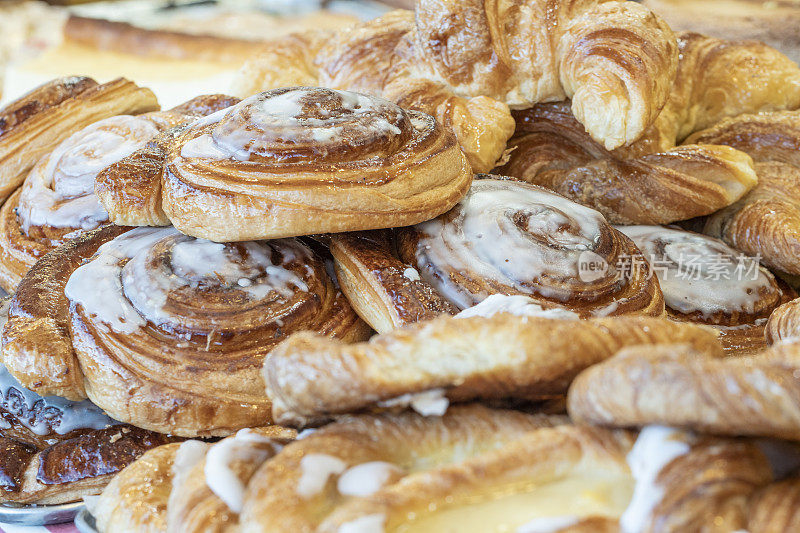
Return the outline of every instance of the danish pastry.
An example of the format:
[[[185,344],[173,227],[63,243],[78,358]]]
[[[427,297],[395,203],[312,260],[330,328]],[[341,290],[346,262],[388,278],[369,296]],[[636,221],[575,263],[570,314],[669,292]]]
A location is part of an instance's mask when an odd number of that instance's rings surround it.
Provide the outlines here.
[[[10,103],[0,110],[0,199],[5,199],[20,185],[30,170],[40,158],[53,150],[57,144],[73,133],[99,120],[112,116],[124,114],[136,114],[159,110],[155,95],[148,89],[139,87],[126,79],[118,79],[101,85],[88,77],[72,77],[53,80]]]
[[[331,246],[342,288],[359,314],[377,331],[386,332],[396,327],[475,305],[491,294],[528,295],[544,308],[560,308],[574,311],[582,317],[624,314],[663,315],[664,304],[657,280],[650,272],[646,261],[632,241],[610,226],[599,213],[537,186],[497,176],[479,175],[466,196],[451,210],[435,219],[398,231],[398,259],[391,252],[391,245],[385,238],[371,234],[333,235]]]
[[[797,392],[798,381],[795,375],[800,367],[800,344],[785,342],[776,344],[762,352],[748,356],[720,358],[711,352],[679,344],[650,347],[628,347],[613,357],[584,371],[573,382],[568,395],[568,411],[575,422],[621,427],[642,426],[648,424],[664,424],[712,434],[762,436],[800,441],[800,405]]]
[[[218,96],[207,96],[198,98],[170,111],[148,113],[136,116],[120,115],[96,122],[76,132],[63,141],[49,154],[41,159],[27,176],[23,185],[4,203],[0,212],[0,285],[11,293],[23,275],[42,256],[68,239],[107,222],[109,217],[94,193],[96,175],[106,167],[127,156],[142,147],[161,130],[167,129],[200,113],[210,112],[229,105],[230,98]]]
[[[72,399],[89,398],[116,419],[147,429],[180,436],[222,435],[269,420],[270,406],[259,374],[267,351],[292,331],[310,330],[351,340],[363,340],[369,330],[356,315],[325,270],[323,250],[317,252],[296,239],[225,244],[214,243],[182,235],[173,228],[134,228],[107,226],[74,238],[39,261],[20,282],[3,335],[3,356],[9,371],[26,386],[42,394],[53,394]]]
[[[719,339],[727,351],[740,355],[761,350],[766,347],[765,324],[775,309],[797,296],[794,291],[751,258],[739,253],[718,240],[707,236],[682,230],[657,226],[621,226],[617,228],[632,239],[647,259],[652,270],[658,278],[666,304],[668,316],[673,319],[713,325],[720,333]]]
[[[374,337],[365,343],[347,344],[305,332],[293,335],[274,348],[265,361],[263,374],[275,421],[282,424],[303,424],[334,415],[361,409],[410,405],[420,411],[435,414],[447,409],[448,401],[515,399],[540,400],[564,394],[571,381],[580,371],[613,355],[622,347],[634,345],[652,346],[667,342],[682,342],[712,352],[721,352],[715,333],[701,327],[647,317],[620,317],[577,321],[563,318],[543,318],[500,313],[491,317],[441,318],[419,323]]]
[[[339,32],[322,42],[312,39],[318,49],[314,60],[291,63],[310,67],[308,71],[298,71],[296,84],[315,80],[315,84],[343,89],[370,86],[375,92],[403,105],[429,113],[454,130],[475,171],[489,171],[502,154],[514,127],[508,109],[530,107],[534,103],[572,98],[574,113],[594,138],[611,149],[636,140],[653,121],[665,103],[676,70],[677,50],[673,33],[660,19],[635,2],[600,2],[593,0],[566,2],[528,1],[506,6],[492,5],[476,0],[465,2],[420,0],[416,7],[417,16],[407,11],[394,12],[356,28]],[[244,66],[238,85],[242,95],[274,87],[263,83],[286,78],[269,74],[280,71],[290,57],[309,57],[304,40],[294,42],[301,49],[288,53],[286,43],[275,43],[279,53],[266,52]]]
[[[124,199],[131,186],[135,196],[159,198],[165,217],[183,233],[217,241],[236,241],[410,225],[436,216],[452,207],[467,191],[473,175],[453,136],[426,114],[405,111],[388,101],[355,93],[312,88],[285,88],[255,95],[226,110],[197,121],[176,135],[168,152],[161,181],[154,185],[148,177],[140,185],[128,179],[119,183],[123,190],[113,195],[114,184],[104,184],[113,193],[99,195],[114,222],[127,208],[127,203],[108,200]],[[149,223],[153,216],[138,220],[128,214],[124,219],[135,226]]]

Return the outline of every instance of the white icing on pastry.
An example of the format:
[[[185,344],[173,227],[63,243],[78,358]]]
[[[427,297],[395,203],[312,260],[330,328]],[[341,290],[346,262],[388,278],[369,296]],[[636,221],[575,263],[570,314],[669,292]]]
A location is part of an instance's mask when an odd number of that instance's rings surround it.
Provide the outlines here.
[[[445,395],[444,389],[437,388],[416,393],[410,393],[377,403],[379,407],[387,408],[398,407],[410,407],[423,416],[443,416],[446,412],[449,406],[449,401]]]
[[[581,520],[577,517],[573,516],[555,516],[553,517],[543,517],[535,519],[517,528],[516,533],[554,533],[573,526]]]
[[[474,272],[475,276],[507,285],[521,292],[566,301],[574,294],[572,289],[560,287],[558,282],[567,278],[578,279],[579,265],[582,253],[595,247],[601,237],[601,229],[605,223],[601,214],[546,190],[511,181],[483,179],[474,181],[468,193],[454,209],[455,219],[444,223],[441,217],[415,226],[420,234],[416,255],[421,276],[449,300],[462,309],[473,306],[490,295],[484,291],[474,293],[467,287],[456,283],[447,275],[436,275],[440,268],[457,272]]]
[[[458,313],[454,318],[465,318],[477,316],[490,317],[500,313],[507,313],[520,316],[529,316],[556,319],[565,319],[574,320],[579,319],[579,314],[560,308],[545,309],[531,298],[523,295],[507,295],[495,294],[489,296],[481,302]]]
[[[310,436],[319,430],[316,428],[306,428],[308,429],[304,429],[298,433],[296,439],[294,440],[301,440],[306,438]]]
[[[252,96],[229,108],[193,123],[192,129],[204,128],[213,124],[212,129],[189,140],[182,146],[180,154],[182,158],[232,159],[249,162],[253,155],[265,156],[282,147],[292,150],[304,144],[339,144],[346,142],[354,146],[364,146],[375,137],[393,137],[403,134],[399,125],[406,120],[403,110],[394,104],[381,98],[345,91],[303,87],[269,91]]]
[[[255,301],[273,297],[287,299],[297,291],[308,292],[308,285],[294,273],[285,267],[289,262],[296,261],[306,265],[310,264],[312,253],[308,248],[293,240],[259,241],[230,244],[215,243],[182,235],[173,228],[136,228],[101,246],[91,260],[74,271],[66,284],[65,293],[74,305],[80,304],[87,315],[93,316],[117,333],[132,333],[149,321],[157,325],[166,323],[172,318],[165,306],[170,293],[184,287],[213,286],[238,291]],[[163,246],[170,254],[170,269],[153,270],[151,252],[156,245]],[[272,253],[276,247],[280,247],[281,261],[273,265]]]
[[[338,528],[337,533],[384,533],[386,518],[383,514],[372,514],[363,516],[348,522],[344,523]]]
[[[225,439],[214,445],[208,450],[204,467],[206,483],[210,490],[216,495],[235,513],[241,513],[244,498],[245,486],[237,475],[231,468],[231,464],[235,461],[262,463],[274,454],[276,450],[271,439],[250,430],[240,430],[235,436]]]
[[[630,237],[641,250],[656,274],[668,307],[685,314],[699,312],[705,317],[720,311],[727,313],[739,312],[752,313],[763,292],[774,290],[774,276],[755,261],[741,254],[718,239],[685,231],[655,226],[619,226],[618,229]]]
[[[95,178],[102,170],[126,157],[144,145],[159,132],[153,122],[145,118],[121,115],[99,121],[75,133],[62,142],[47,156],[38,162],[25,181],[20,198],[17,212],[22,229],[27,233],[31,226],[73,227],[85,230],[93,229],[108,220],[108,215],[94,193]]]
[[[354,466],[345,471],[339,478],[337,484],[337,488],[340,494],[350,496],[368,496],[378,491],[396,474],[402,472],[399,468],[391,463],[380,461],[373,461]]]
[[[681,438],[686,434],[672,428],[661,426],[648,426],[642,429],[632,449],[627,456],[627,461],[636,482],[633,495],[630,504],[620,519],[620,526],[623,533],[638,533],[645,530],[654,509],[664,496],[664,488],[658,485],[657,479],[662,470],[674,460],[690,451],[690,446]]]
[[[341,474],[347,467],[346,463],[338,458],[325,454],[312,453],[303,457],[300,463],[301,470],[299,479],[296,490],[297,494],[305,499],[321,493],[331,476]]]
[[[416,269],[412,267],[409,267],[404,270],[403,275],[404,277],[410,281],[419,281],[420,279],[419,273]]]
[[[179,492],[183,487],[186,478],[192,469],[204,459],[211,445],[202,441],[194,440],[188,440],[181,443],[173,458],[171,470],[172,474],[172,482],[167,508],[171,507],[170,502],[179,496]]]

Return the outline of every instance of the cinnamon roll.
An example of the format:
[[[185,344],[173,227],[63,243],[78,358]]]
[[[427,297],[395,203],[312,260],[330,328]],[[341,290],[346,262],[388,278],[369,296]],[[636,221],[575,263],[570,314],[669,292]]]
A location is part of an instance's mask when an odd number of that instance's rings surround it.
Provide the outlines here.
[[[515,315],[503,312],[488,318],[480,316],[462,318],[444,317],[416,324],[377,336],[364,343],[348,344],[306,332],[292,335],[273,350],[264,363],[263,375],[274,419],[281,424],[302,425],[332,416],[367,408],[411,407],[426,414],[441,414],[451,401],[482,400],[544,400],[565,394],[570,382],[580,371],[613,355],[622,347],[680,342],[711,351],[721,351],[714,332],[696,326],[647,317],[620,317],[582,320]]]
[[[108,222],[108,215],[94,192],[96,176],[107,167],[130,155],[141,148],[160,132],[187,120],[229,106],[232,98],[217,95],[199,97],[169,111],[110,117],[91,124],[68,137],[37,163],[28,175],[22,187],[7,200],[0,211],[0,286],[11,292],[23,275],[39,258],[68,239]]]
[[[582,317],[628,314],[660,316],[665,310],[657,279],[650,275],[647,263],[632,241],[609,225],[600,213],[539,187],[514,180],[488,175],[479,175],[466,196],[451,210],[435,219],[398,231],[399,260],[391,255],[391,246],[384,243],[376,247],[370,243],[376,237],[368,235],[332,236],[332,249],[342,287],[361,316],[381,333],[405,324],[473,306],[492,294],[527,295],[544,308],[560,308],[574,311]]]
[[[619,226],[618,230],[629,236],[644,254],[658,279],[665,300],[668,316],[673,319],[712,325],[721,333],[719,338],[726,350],[739,354],[758,351],[766,347],[765,326],[769,317],[778,307],[796,297],[795,292],[758,263],[757,259],[750,258],[731,248],[721,241],[707,236],[682,230],[657,226]]]
[[[41,259],[20,283],[3,336],[4,359],[11,373],[28,387],[42,394],[54,394],[73,399],[89,398],[116,419],[147,429],[182,436],[222,435],[269,420],[270,408],[259,373],[265,356],[282,338],[294,331],[309,330],[350,340],[363,340],[369,329],[360,321],[326,271],[324,257],[296,239],[220,244],[188,237],[171,228],[130,228],[107,226],[75,238]]]
[[[40,158],[53,150],[57,144],[73,133],[99,120],[116,115],[141,113],[158,110],[158,103],[154,94],[148,89],[139,87],[130,81],[121,78],[101,85],[88,77],[68,77],[54,80],[37,88],[0,109],[0,199],[5,199],[21,184],[30,170]]]
[[[160,197],[164,215],[180,232],[217,241],[234,241],[393,227],[427,220],[451,208],[465,194],[473,175],[452,134],[443,129],[432,117],[418,112],[408,112],[387,101],[355,93],[309,88],[285,88],[255,95],[230,108],[195,122],[174,138],[165,161],[163,177],[157,185],[122,183],[123,188],[133,186],[136,195]],[[112,202],[100,195],[113,220],[127,209],[124,202]],[[126,220],[135,225],[148,224],[148,219],[136,220],[129,216]],[[125,198],[125,190],[112,198]]]
[[[586,370],[575,379],[568,393],[568,410],[575,422],[618,427],[631,427],[652,424],[665,424],[717,435],[769,437],[800,441],[800,406],[797,375],[800,371],[800,344],[791,341],[776,344],[757,354],[738,357],[719,358],[718,353],[681,344],[626,348],[613,357]]]

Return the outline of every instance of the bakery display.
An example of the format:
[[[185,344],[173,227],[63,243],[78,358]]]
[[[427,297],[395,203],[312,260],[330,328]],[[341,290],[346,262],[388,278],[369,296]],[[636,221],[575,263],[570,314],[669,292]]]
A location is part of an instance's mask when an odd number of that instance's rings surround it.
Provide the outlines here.
[[[165,220],[186,234],[218,241],[236,241],[382,228],[418,223],[448,210],[465,194],[473,175],[452,134],[436,123],[429,115],[405,110],[385,100],[356,93],[316,88],[287,88],[260,93],[189,126],[170,140],[160,177],[144,171],[139,181],[126,168],[124,181],[106,177],[100,198],[114,222],[135,225],[150,225],[152,219]],[[129,210],[131,195],[163,209],[163,213],[139,215]]]
[[[149,70],[157,63],[180,81],[166,100],[138,72],[102,85],[83,75],[55,79],[0,110],[0,285],[13,292],[0,336],[0,501],[18,504],[23,515],[86,499],[78,527],[99,532],[424,532],[791,532],[800,521],[800,415],[798,409],[800,299],[791,284],[797,281],[800,67],[765,43],[675,32],[642,4],[617,0],[523,0],[504,2],[417,0],[414,12],[401,9],[343,30],[337,18],[266,40],[231,32],[106,21],[72,16],[65,26],[68,46],[127,71],[132,56]],[[233,69],[242,64],[234,97],[207,91],[184,67]]]
[[[400,326],[473,306],[493,294],[529,296],[544,308],[566,309],[584,317],[626,314],[657,316],[664,314],[664,302],[656,279],[652,276],[646,261],[631,240],[609,225],[601,214],[539,187],[499,176],[479,175],[465,197],[450,211],[430,221],[398,230],[396,248],[386,237],[364,234],[336,235],[332,237],[332,250],[342,288],[361,317],[380,333]]]
[[[640,249],[658,278],[665,301],[668,316],[672,319],[712,325],[719,331],[719,339],[727,351],[733,354],[744,354],[758,351],[766,347],[765,328],[767,321],[778,307],[797,297],[794,291],[755,260],[743,255],[716,239],[684,230],[659,226],[619,226],[619,230],[631,238]]]
[[[235,83],[238,96],[287,85],[317,85],[379,94],[405,107],[427,112],[452,129],[475,171],[489,171],[501,156],[514,127],[508,108],[526,108],[536,103],[571,98],[573,111],[592,137],[611,149],[633,141],[653,122],[666,101],[678,59],[672,31],[659,18],[636,3],[627,1],[529,2],[500,7],[477,1],[461,2],[417,1],[416,12],[396,11],[362,25],[331,34],[308,34],[275,42],[272,49],[245,64]],[[613,46],[614,53],[604,53]]]

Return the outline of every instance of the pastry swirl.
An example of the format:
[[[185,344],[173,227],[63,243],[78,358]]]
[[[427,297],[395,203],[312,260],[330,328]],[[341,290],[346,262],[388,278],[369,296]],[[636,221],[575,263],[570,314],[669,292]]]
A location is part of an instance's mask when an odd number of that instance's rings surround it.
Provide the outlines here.
[[[88,397],[116,419],[148,429],[181,436],[220,435],[269,419],[269,406],[259,374],[266,353],[285,336],[296,330],[311,330],[348,339],[363,339],[367,330],[327,274],[322,257],[295,239],[224,244],[194,239],[169,228],[121,228],[110,225],[72,240],[38,263],[20,285],[4,335],[4,357],[13,375],[43,393],[75,398]],[[51,298],[56,304],[47,308],[39,305],[40,298]],[[44,276],[47,286],[37,282]]]
[[[757,351],[766,347],[765,324],[775,309],[795,297],[794,291],[776,278],[756,260],[743,255],[717,239],[691,232],[658,226],[619,226],[620,230],[633,240],[645,256],[658,279],[664,297],[668,315],[672,319],[714,325],[720,332],[720,339],[725,349],[740,354]]]
[[[168,111],[110,117],[92,124],[71,135],[37,163],[28,175],[22,187],[7,200],[0,211],[0,283],[7,291],[12,291],[23,275],[38,259],[70,238],[108,222],[108,215],[95,192],[95,179],[105,169],[141,149],[160,132],[192,118],[226,107],[229,99],[218,95],[199,97]]]
[[[765,328],[765,334],[767,343],[774,344],[780,341],[795,339],[800,337],[800,299],[795,299],[780,306],[771,314]]]
[[[332,237],[332,250],[343,289],[360,315],[379,332],[472,306],[493,294],[529,296],[541,307],[568,309],[583,317],[624,314],[662,315],[664,306],[657,279],[650,275],[647,263],[632,241],[610,226],[599,213],[537,186],[495,176],[479,175],[466,196],[451,210],[435,219],[398,231],[398,260],[386,238],[370,234],[336,235]]]
[[[167,155],[161,188],[152,187],[151,194],[160,194],[165,215],[183,233],[219,241],[234,241],[386,227],[416,223],[444,212],[461,198],[471,182],[471,172],[453,137],[431,117],[417,112],[407,112],[387,101],[354,93],[308,88],[286,88],[259,94],[193,124],[176,136]],[[124,211],[125,206],[104,204],[110,212]],[[148,221],[130,221],[138,225]]]
[[[714,333],[696,326],[647,317],[620,317],[586,320],[542,318],[499,313],[489,318],[479,316],[462,318],[444,317],[415,324],[374,337],[367,342],[351,344],[328,340],[319,335],[304,333],[292,335],[273,350],[264,363],[263,374],[275,421],[285,424],[301,424],[360,409],[407,404],[420,394],[432,396],[431,411],[438,411],[447,401],[520,399],[536,401],[564,395],[572,379],[582,370],[611,356],[624,346],[682,342],[712,351],[720,349]]]

